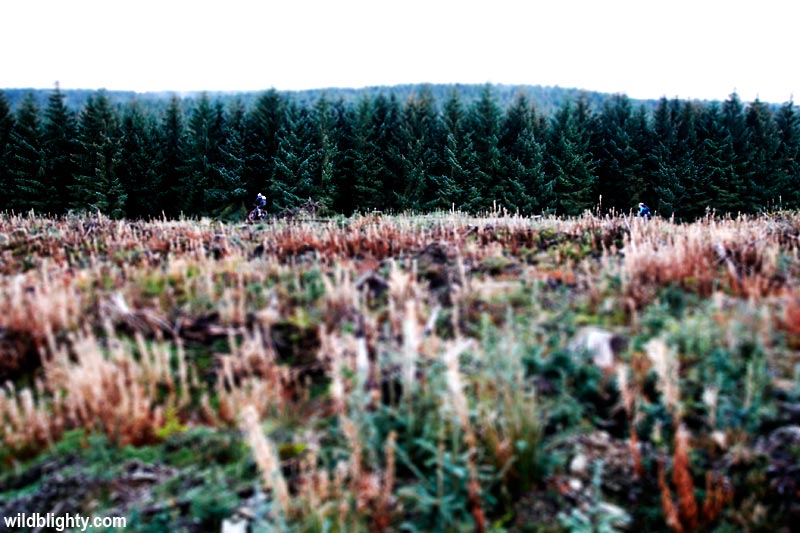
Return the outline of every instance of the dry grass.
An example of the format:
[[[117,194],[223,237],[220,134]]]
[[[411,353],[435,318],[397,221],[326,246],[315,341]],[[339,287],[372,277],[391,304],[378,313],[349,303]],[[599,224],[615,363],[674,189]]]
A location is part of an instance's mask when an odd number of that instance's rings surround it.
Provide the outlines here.
[[[33,455],[73,427],[103,432],[119,445],[158,442],[168,426],[205,425],[241,428],[253,450],[263,481],[286,516],[313,512],[346,524],[353,509],[387,528],[398,514],[395,450],[403,436],[391,431],[381,440],[383,463],[375,461],[366,441],[369,430],[360,417],[379,409],[382,385],[397,384],[409,410],[419,398],[437,397],[438,412],[463,439],[467,454],[466,503],[477,531],[490,525],[477,461],[484,460],[504,472],[504,481],[528,486],[534,467],[518,464],[517,442],[541,438],[536,393],[524,375],[510,322],[518,311],[527,316],[527,335],[538,336],[545,351],[560,348],[543,342],[548,327],[564,348],[569,340],[549,300],[565,297],[576,307],[598,309],[606,300],[623,309],[629,333],[641,333],[636,315],[658,300],[663,289],[674,286],[699,298],[756,302],[766,310],[762,327],[765,347],[779,331],[800,347],[800,306],[797,279],[799,214],[773,218],[706,219],[693,224],[594,216],[566,219],[437,214],[426,217],[363,217],[325,223],[298,221],[254,228],[193,221],[130,223],[97,217],[48,220],[26,217],[0,217],[0,233],[5,234],[0,267],[0,333],[0,377],[9,380],[0,390],[0,441],[13,452],[11,460]],[[637,475],[645,476],[636,427],[641,419],[645,380],[653,369],[663,402],[676,421],[682,416],[682,377],[690,370],[683,354],[659,336],[642,345],[617,372]],[[263,433],[263,421],[292,422],[334,416],[347,446],[348,459],[324,469],[313,446],[300,460],[301,473],[293,485],[283,478],[275,448]],[[662,466],[659,481],[667,523],[675,530],[692,530],[718,517],[732,496],[722,479],[708,473],[705,504],[694,503],[687,434],[676,432],[671,479],[678,498],[674,501]],[[506,335],[507,343],[488,350],[476,330],[484,318]],[[797,354],[774,350],[766,363],[786,380]],[[703,400],[715,414],[720,392],[709,385]],[[493,351],[514,355],[516,366],[490,359]],[[723,301],[716,321],[733,329]],[[200,349],[210,351],[210,368],[200,368]],[[429,372],[439,364],[445,380],[434,383]],[[324,382],[325,393],[312,398],[311,388]]]
[[[658,288],[670,284],[682,287],[705,297],[720,289],[745,298],[760,298],[777,294],[786,286],[787,278],[780,265],[781,256],[797,257],[796,242],[786,243],[774,230],[772,222],[743,217],[735,220],[706,219],[691,225],[675,225],[659,218],[646,223],[636,219],[626,240],[624,258],[619,267],[626,294],[640,306],[652,300]]]

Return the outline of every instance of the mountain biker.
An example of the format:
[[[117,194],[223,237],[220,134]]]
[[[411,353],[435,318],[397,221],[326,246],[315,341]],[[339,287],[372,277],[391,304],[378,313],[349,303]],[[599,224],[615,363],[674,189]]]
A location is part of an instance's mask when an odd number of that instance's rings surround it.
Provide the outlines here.
[[[266,197],[259,192],[256,199],[255,203],[255,207],[248,215],[248,221],[263,220],[266,216]]]
[[[638,204],[639,208],[638,216],[639,216],[646,219],[650,219],[651,217],[651,212],[648,206],[641,202]]]

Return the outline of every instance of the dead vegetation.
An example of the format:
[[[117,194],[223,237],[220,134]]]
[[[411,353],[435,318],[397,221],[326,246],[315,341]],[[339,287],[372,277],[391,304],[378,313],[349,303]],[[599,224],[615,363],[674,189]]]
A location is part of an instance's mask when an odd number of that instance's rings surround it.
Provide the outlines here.
[[[253,452],[272,515],[293,524],[336,523],[340,529],[398,527],[411,516],[431,526],[485,528],[511,508],[517,525],[533,516],[519,505],[538,494],[556,507],[536,506],[536,519],[571,524],[622,509],[643,527],[653,527],[648,514],[638,515],[631,501],[659,509],[661,526],[684,532],[740,518],[731,506],[778,505],[785,518],[798,510],[780,497],[800,487],[789,450],[754,452],[773,467],[766,474],[776,488],[758,501],[747,501],[747,482],[731,465],[758,461],[738,456],[743,446],[755,450],[755,436],[796,427],[800,392],[797,380],[800,339],[798,256],[799,215],[729,219],[709,218],[690,224],[585,215],[575,219],[533,219],[505,216],[479,218],[447,213],[423,217],[373,216],[324,221],[291,216],[259,226],[234,227],[206,221],[117,222],[102,217],[53,219],[0,217],[0,381],[0,459],[8,467],[47,451],[72,429],[102,434],[117,447],[159,445],[190,428],[240,429]],[[579,432],[588,425],[608,436],[601,446],[584,436],[553,446],[561,431]],[[564,449],[581,471],[552,466],[551,449]],[[588,465],[614,458],[594,493]],[[587,324],[614,345],[581,342]]]

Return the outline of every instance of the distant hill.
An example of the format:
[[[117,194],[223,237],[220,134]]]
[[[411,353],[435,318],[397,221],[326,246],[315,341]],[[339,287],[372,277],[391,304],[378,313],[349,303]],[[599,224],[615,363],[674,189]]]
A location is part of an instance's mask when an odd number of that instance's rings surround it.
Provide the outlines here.
[[[301,104],[313,103],[323,95],[333,101],[354,102],[365,96],[372,97],[380,93],[388,96],[393,94],[401,101],[423,91],[429,91],[437,102],[443,102],[455,89],[466,104],[479,98],[485,84],[405,84],[392,86],[375,86],[360,88],[331,88],[295,91],[278,91],[283,95],[291,97]],[[539,112],[548,115],[566,100],[573,100],[581,95],[596,109],[612,94],[573,88],[533,85],[502,85],[496,84],[491,86],[499,104],[505,108],[517,94],[524,93],[534,104]],[[160,101],[166,101],[175,94],[189,104],[204,92],[212,99],[239,99],[248,109],[265,91],[222,92],[206,91],[184,92],[163,92],[105,91],[112,103],[116,105],[128,104],[133,99],[157,107]],[[14,88],[10,89],[0,89],[6,96],[13,111],[19,105],[27,93],[33,93],[40,107],[44,107],[53,89]],[[61,89],[68,107],[78,110],[84,106],[89,96],[99,91],[86,89]],[[644,105],[649,111],[655,107],[657,100],[644,100],[630,99],[635,106]]]

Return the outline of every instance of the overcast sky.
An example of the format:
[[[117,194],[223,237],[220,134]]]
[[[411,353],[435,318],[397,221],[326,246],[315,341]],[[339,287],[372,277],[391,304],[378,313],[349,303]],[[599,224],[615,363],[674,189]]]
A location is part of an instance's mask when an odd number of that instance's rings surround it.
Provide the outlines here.
[[[676,97],[723,100],[735,89],[743,100],[785,101],[800,94],[800,40],[797,36],[800,3],[795,0],[724,1],[712,0],[499,0],[478,1],[401,0],[247,0],[4,0],[0,6],[0,88],[51,88],[57,80],[63,88],[100,88],[142,91],[305,89],[331,87],[356,87],[410,83],[488,83],[553,85],[627,94],[634,98]]]

